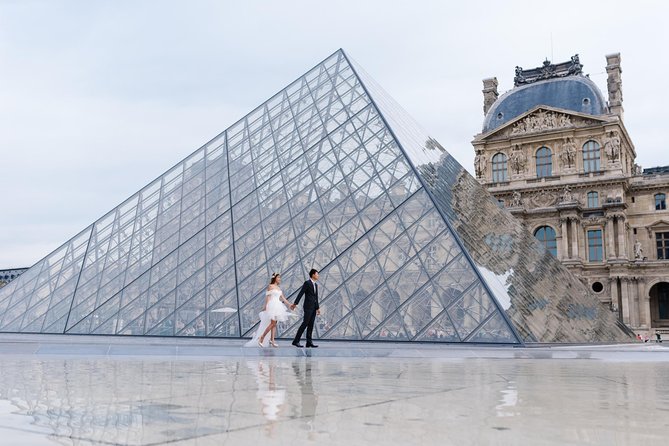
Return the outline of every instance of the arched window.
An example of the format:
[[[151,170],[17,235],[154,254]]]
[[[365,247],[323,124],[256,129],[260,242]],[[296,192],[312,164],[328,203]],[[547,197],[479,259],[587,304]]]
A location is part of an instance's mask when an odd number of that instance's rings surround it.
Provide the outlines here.
[[[594,208],[599,207],[599,205],[598,192],[588,192],[587,195],[587,207],[590,208]]]
[[[591,140],[586,142],[583,146],[583,163],[585,172],[596,172],[600,170],[600,145],[595,141]]]
[[[538,149],[536,153],[536,166],[537,178],[546,177],[552,176],[552,153],[549,148],[544,146]]]
[[[502,153],[498,153],[493,156],[492,161],[492,173],[493,177],[492,179],[494,183],[505,182],[508,180],[507,171],[507,156]]]
[[[553,256],[557,257],[557,249],[556,234],[554,229],[549,226],[541,226],[535,230],[534,235],[546,248]]]
[[[666,195],[663,193],[657,193],[659,194],[655,194],[655,209],[658,210],[665,210],[666,208]]]

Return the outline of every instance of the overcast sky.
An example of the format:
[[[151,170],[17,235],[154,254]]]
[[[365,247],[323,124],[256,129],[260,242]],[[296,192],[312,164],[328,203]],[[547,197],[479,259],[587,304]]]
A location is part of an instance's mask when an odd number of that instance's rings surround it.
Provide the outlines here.
[[[0,214],[0,269],[32,265],[341,46],[471,172],[474,154],[470,142],[482,126],[482,78],[497,76],[501,93],[511,88],[515,65],[534,68],[547,58],[560,63],[578,52],[586,73],[606,92],[605,54],[622,52],[625,123],[635,144],[640,165],[669,165],[669,152],[663,139],[663,115],[669,100],[669,62],[664,53],[669,37],[666,2],[564,1],[556,2],[446,1],[114,1],[0,0],[0,189],[3,193]]]

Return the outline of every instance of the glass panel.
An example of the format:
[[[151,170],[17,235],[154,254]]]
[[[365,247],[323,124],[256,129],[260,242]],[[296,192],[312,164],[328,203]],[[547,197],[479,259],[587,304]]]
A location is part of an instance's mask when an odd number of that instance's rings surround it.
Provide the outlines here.
[[[587,174],[587,172],[595,172],[600,170],[600,147],[598,143],[592,140],[587,142],[583,146],[583,158],[584,170]]]
[[[544,177],[548,177],[552,176],[552,154],[551,150],[547,147],[541,147],[536,153],[536,174],[538,178]]]
[[[492,181],[495,183],[508,181],[507,156],[502,153],[498,153],[493,156],[492,161]]]
[[[588,240],[588,257],[589,261],[602,261],[603,259],[602,230],[587,230]]]

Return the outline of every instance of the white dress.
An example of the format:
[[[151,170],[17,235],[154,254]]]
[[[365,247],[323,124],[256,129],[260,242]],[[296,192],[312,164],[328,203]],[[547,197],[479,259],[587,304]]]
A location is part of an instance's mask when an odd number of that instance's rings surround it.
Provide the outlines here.
[[[272,320],[280,322],[286,321],[292,313],[288,309],[281,301],[280,298],[282,291],[278,288],[276,288],[267,292],[265,295],[270,297],[266,310],[259,313],[260,323],[251,340],[244,345],[247,347],[258,347],[258,341],[261,336],[269,325]],[[270,334],[268,332],[262,344],[265,347],[269,346]]]

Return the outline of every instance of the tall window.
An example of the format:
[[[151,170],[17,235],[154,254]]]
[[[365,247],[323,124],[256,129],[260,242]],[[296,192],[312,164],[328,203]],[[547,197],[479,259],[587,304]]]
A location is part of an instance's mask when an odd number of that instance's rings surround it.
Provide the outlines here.
[[[546,147],[541,147],[536,154],[536,170],[538,178],[544,177],[548,177],[552,176],[552,154],[550,149]]]
[[[587,207],[590,208],[594,208],[599,207],[599,205],[598,192],[588,192],[587,195]]]
[[[657,259],[669,259],[669,232],[657,232],[656,235]]]
[[[663,193],[659,193],[655,195],[655,209],[658,210],[665,210],[666,208],[666,195]]]
[[[602,229],[597,230],[591,230],[587,231],[588,237],[589,261],[603,261],[602,233]]]
[[[506,182],[508,178],[507,173],[507,156],[502,153],[498,153],[493,156],[492,161],[492,165],[493,183]]]
[[[586,142],[583,146],[583,156],[584,172],[595,172],[600,170],[600,147],[598,143],[592,140]]]
[[[557,249],[556,234],[554,229],[549,226],[542,226],[537,229],[534,233],[534,235],[546,248],[553,256],[557,257]]]

